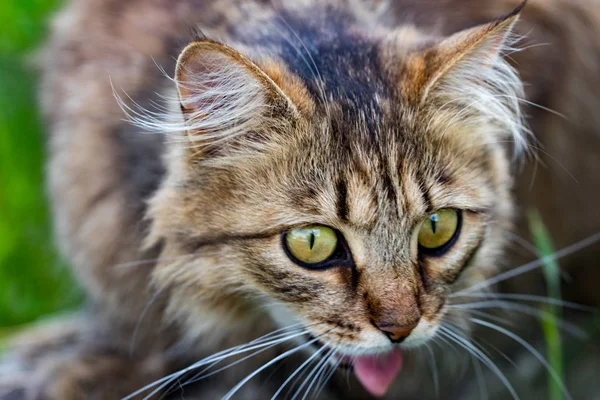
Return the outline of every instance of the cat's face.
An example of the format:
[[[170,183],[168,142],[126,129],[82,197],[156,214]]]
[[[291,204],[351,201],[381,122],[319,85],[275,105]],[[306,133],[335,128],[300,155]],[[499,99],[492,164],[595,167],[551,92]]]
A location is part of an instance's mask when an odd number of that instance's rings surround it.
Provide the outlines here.
[[[247,160],[236,168],[214,172],[195,182],[197,192],[190,191],[187,240],[198,237],[198,256],[217,253],[213,266],[224,269],[213,282],[207,279],[206,263],[198,262],[187,274],[188,284],[197,281],[200,292],[216,288],[228,292],[229,288],[266,296],[266,303],[280,324],[292,324],[299,321],[308,326],[321,341],[350,353],[373,352],[391,346],[389,331],[408,329],[403,345],[419,344],[432,336],[445,312],[447,296],[455,285],[473,274],[484,274],[495,266],[494,254],[502,243],[498,223],[506,223],[507,212],[498,202],[509,203],[509,184],[502,152],[492,147],[480,152],[485,143],[474,143],[465,150],[448,139],[431,140],[431,133],[407,131],[411,128],[383,129],[387,138],[380,146],[333,139],[344,135],[316,124],[293,148]],[[438,217],[437,230],[434,235],[431,219]],[[202,202],[202,209],[193,208],[193,202]],[[181,264],[167,272],[175,275]]]
[[[320,141],[304,143],[285,156],[283,164],[269,163],[249,172],[235,184],[242,192],[252,194],[231,204],[231,210],[253,210],[243,217],[250,226],[266,226],[271,235],[243,243],[236,249],[243,264],[244,280],[259,288],[274,300],[273,314],[281,324],[290,325],[299,320],[310,328],[319,340],[348,354],[361,354],[381,351],[400,341],[405,346],[421,344],[433,336],[446,310],[447,297],[461,277],[468,279],[472,272],[485,275],[495,263],[494,254],[501,244],[498,222],[505,222],[507,210],[498,210],[497,201],[508,202],[508,188],[502,156],[493,150],[488,153],[461,150],[450,140],[430,140],[432,132],[408,132],[408,127],[386,128],[379,146],[352,144],[347,146],[333,139],[324,147]],[[323,139],[324,133],[309,135]],[[284,169],[285,175],[275,172]]]
[[[202,330],[215,323],[243,325],[255,317],[267,313],[282,327],[301,323],[322,343],[348,356],[386,352],[394,346],[417,346],[434,336],[448,310],[449,294],[483,279],[494,269],[511,213],[509,168],[501,138],[510,134],[504,125],[465,103],[497,100],[482,88],[480,98],[448,100],[449,92],[463,73],[465,87],[481,84],[470,81],[477,72],[484,81],[506,66],[496,54],[510,24],[505,21],[449,39],[424,53],[414,53],[403,63],[402,72],[374,71],[390,90],[374,89],[367,107],[344,99],[326,101],[311,94],[304,83],[283,64],[266,60],[252,62],[228,47],[208,41],[189,45],[180,58],[177,75],[181,104],[191,141],[173,146],[170,175],[152,203],[153,237],[164,239],[163,261],[156,269],[155,282],[170,293],[172,314],[185,318],[189,330]],[[490,56],[478,70],[462,71],[483,54]],[[380,46],[381,65],[389,65],[396,58]]]

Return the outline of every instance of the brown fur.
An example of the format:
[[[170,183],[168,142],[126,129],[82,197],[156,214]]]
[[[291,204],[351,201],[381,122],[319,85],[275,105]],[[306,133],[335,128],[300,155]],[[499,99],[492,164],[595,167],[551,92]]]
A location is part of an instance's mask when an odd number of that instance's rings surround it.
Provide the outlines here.
[[[536,108],[527,108],[528,121],[544,148],[533,184],[529,167],[518,175],[500,135],[486,136],[491,127],[464,120],[454,122],[438,112],[437,87],[482,41],[493,51],[496,32],[505,32],[515,19],[496,20],[518,6],[517,1],[392,1],[378,17],[379,1],[349,7],[343,0],[327,2],[360,15],[348,33],[355,42],[374,47],[381,68],[354,64],[349,54],[342,67],[356,73],[356,82],[369,81],[368,102],[319,90],[318,76],[306,81],[276,50],[257,40],[275,11],[263,2],[153,1],[82,0],[70,3],[58,17],[44,59],[43,102],[49,123],[49,182],[59,241],[89,295],[92,310],[68,332],[40,331],[41,343],[17,346],[0,367],[0,398],[115,399],[216,351],[254,339],[276,328],[269,308],[285,305],[327,343],[355,349],[364,346],[363,334],[380,335],[377,326],[410,326],[423,319],[435,325],[444,317],[449,293],[479,282],[503,267],[516,265],[500,258],[515,214],[523,236],[528,236],[521,215],[532,206],[541,210],[559,249],[596,231],[600,216],[594,200],[599,185],[593,174],[599,158],[600,48],[595,40],[600,32],[600,8],[596,1],[531,0],[515,30],[529,33],[529,42],[551,44],[514,54],[514,62],[527,85],[527,99],[566,115],[568,121]],[[176,76],[184,111],[197,104],[185,102],[196,71],[192,62],[210,51],[222,52],[261,84],[268,113],[254,119],[253,131],[203,151],[191,145],[204,131],[179,132],[168,137],[145,135],[121,121],[122,113],[110,86],[148,107],[152,91],[174,94],[173,85],[161,77],[153,61],[175,72],[174,58],[190,41],[181,27],[199,24],[207,37],[224,43],[197,38],[179,60]],[[312,222],[337,228],[351,246],[354,269],[339,267],[321,271],[306,270],[290,262],[281,248],[281,231]],[[441,258],[417,258],[414,230],[430,212],[445,207],[463,208],[463,230],[451,253]],[[563,264],[574,280],[566,288],[567,298],[595,305],[600,304],[594,282],[597,247],[580,252]],[[423,358],[409,354],[410,365],[403,371],[387,397],[426,398],[433,395]],[[274,349],[212,381],[219,385],[192,388],[200,398],[217,398],[280,350]],[[248,386],[242,398],[269,397],[295,366],[292,361],[272,377],[273,388]],[[365,398],[366,394],[354,381],[349,391],[336,376],[323,398]],[[457,386],[448,372],[442,382],[451,397],[463,398],[476,389]],[[541,287],[524,278],[513,285],[523,293],[533,293]],[[490,20],[494,22],[443,41],[448,35]],[[516,207],[511,195],[515,175],[519,177]],[[302,14],[302,4],[287,7]]]

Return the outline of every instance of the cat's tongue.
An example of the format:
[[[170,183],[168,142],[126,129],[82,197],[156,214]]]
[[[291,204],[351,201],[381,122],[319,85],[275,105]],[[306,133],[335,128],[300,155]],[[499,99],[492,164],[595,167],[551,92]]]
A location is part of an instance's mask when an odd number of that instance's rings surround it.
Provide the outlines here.
[[[355,359],[353,365],[354,372],[358,379],[362,384],[372,395],[380,397],[386,393],[388,388],[401,369],[402,363],[402,355],[399,349],[394,349],[388,353],[370,356],[360,356]]]

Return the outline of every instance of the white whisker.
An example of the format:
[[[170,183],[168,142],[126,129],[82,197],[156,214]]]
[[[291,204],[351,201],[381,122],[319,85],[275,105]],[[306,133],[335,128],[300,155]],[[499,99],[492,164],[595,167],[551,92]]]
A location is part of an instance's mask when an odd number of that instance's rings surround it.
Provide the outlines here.
[[[334,374],[337,369],[343,360],[339,359],[334,361],[330,367],[331,368],[330,370],[325,377],[322,382],[317,388],[316,390],[315,397],[316,398],[318,399],[320,395],[325,388],[328,382]],[[335,357],[335,353],[331,355],[330,359]],[[327,364],[330,364],[329,360]]]
[[[468,310],[486,308],[497,308],[507,310],[515,311],[541,319],[552,317],[552,315],[546,311],[543,311],[533,307],[517,303],[511,303],[499,300],[493,301],[483,301],[472,303],[468,303],[457,305],[448,306],[448,307],[463,310]],[[556,324],[570,334],[581,339],[588,337],[586,333],[574,324],[559,319]]]
[[[486,345],[496,352],[501,356],[511,365],[516,368],[517,366],[515,362],[505,353],[495,346],[488,341],[482,338],[478,338]],[[475,343],[487,354],[491,356],[488,350],[480,343],[474,339],[470,339]],[[488,313],[482,312],[478,312],[479,315],[483,315],[487,318],[492,320],[494,316]],[[474,313],[475,310],[469,310],[468,313]],[[456,327],[456,325],[450,322],[447,322],[451,325]],[[512,322],[508,322],[507,325],[512,325]]]
[[[132,334],[130,345],[130,355],[133,355],[136,341],[140,326],[144,318],[158,297],[162,294],[162,290],[160,289],[155,292],[155,293],[149,300],[142,311],[137,321]]]
[[[491,323],[475,318],[470,319],[477,324],[487,327],[503,334],[519,343],[529,351],[547,370],[555,381],[560,387],[562,392],[567,399],[571,400],[572,398],[562,380],[554,369],[550,365],[544,357],[530,344],[519,336],[503,328]]]
[[[311,377],[314,373],[314,377],[310,384],[307,388],[301,400],[305,400],[311,391],[312,388],[316,382],[322,372],[328,361],[330,356],[334,353],[334,349],[330,349],[328,353],[324,355],[320,361],[313,369],[313,370],[306,379],[305,382],[311,379]],[[301,388],[300,388],[297,393],[301,393]],[[294,396],[293,400],[297,396]]]
[[[147,385],[125,397],[121,400],[130,400],[139,395],[159,385],[161,385],[144,398],[146,399],[150,398],[172,382],[182,376],[196,369],[213,362],[245,352],[254,350],[277,343],[284,342],[293,338],[307,334],[309,332],[305,330],[298,333],[293,334],[288,337],[273,339],[265,343],[263,337],[257,339],[252,342],[237,346],[224,350],[218,352],[191,365],[157,380]],[[272,335],[272,332],[264,336]]]
[[[488,398],[488,394],[487,389],[479,361],[473,356],[471,358],[473,367],[478,385],[480,393],[480,399],[484,399],[487,400]]]
[[[318,350],[300,365],[283,383],[271,398],[271,400],[275,400],[277,397],[281,392],[293,378],[309,364],[316,357],[324,350],[325,350],[325,346],[321,346]]]
[[[519,400],[519,397],[507,378],[488,356],[487,356],[479,349],[474,346],[466,339],[457,334],[447,327],[441,326],[440,329],[440,334],[445,335],[448,339],[452,340],[470,353],[487,366],[502,382],[510,393],[514,400]]]
[[[285,352],[280,355],[276,357],[259,368],[245,378],[240,382],[223,397],[222,400],[229,400],[239,389],[260,372],[279,361],[297,352],[302,349],[308,347],[319,340],[316,338]]]
[[[535,302],[560,306],[565,308],[569,308],[577,310],[593,312],[595,308],[571,302],[549,297],[525,294],[501,293],[471,293],[467,294],[464,294],[459,297],[489,298],[494,299],[519,300]]]
[[[166,387],[175,380],[192,371],[209,363],[215,364],[224,359],[246,352],[266,347],[271,347],[277,344],[282,343],[296,337],[304,335],[308,333],[307,331],[302,331],[300,333],[285,337],[281,339],[272,340],[268,342],[255,345],[255,346],[246,347],[247,345],[238,346],[239,348],[230,349],[225,351],[225,354],[217,357],[213,356],[207,358],[197,363],[174,374],[172,374],[170,379],[158,387],[143,399],[145,400],[149,399]],[[229,351],[234,350],[236,351]]]
[[[556,260],[574,253],[600,241],[600,232],[599,232],[550,255],[535,260],[521,266],[495,276],[485,281],[478,283],[460,291],[452,294],[448,297],[456,297],[482,289],[533,270],[543,265],[548,262]]]
[[[261,348],[250,354],[238,360],[220,368],[214,371],[208,372],[212,368],[216,365],[220,363],[224,359],[220,359],[207,366],[201,371],[184,383],[184,386],[198,381],[214,375],[241,363],[246,360],[251,358],[272,348],[279,344],[281,342],[277,342],[269,346]],[[277,336],[277,338],[281,337],[285,337],[291,333],[289,332],[282,334]]]
[[[428,361],[431,369],[433,382],[434,384],[434,391],[437,399],[438,397],[439,399],[439,382],[437,362],[436,361],[434,352],[431,348],[428,343],[425,343],[425,347],[428,353]]]

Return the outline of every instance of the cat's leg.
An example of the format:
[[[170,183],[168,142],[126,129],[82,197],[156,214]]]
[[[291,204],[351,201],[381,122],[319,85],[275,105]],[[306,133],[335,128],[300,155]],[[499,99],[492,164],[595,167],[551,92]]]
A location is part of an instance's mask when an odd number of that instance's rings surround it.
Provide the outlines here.
[[[79,316],[66,318],[44,323],[19,337],[11,344],[0,361],[0,400],[76,400],[83,399],[112,400],[121,398],[162,377],[168,369],[166,358],[159,352],[155,350],[138,349],[133,352],[123,347],[121,338],[115,337],[110,330],[98,329],[88,316]]]

